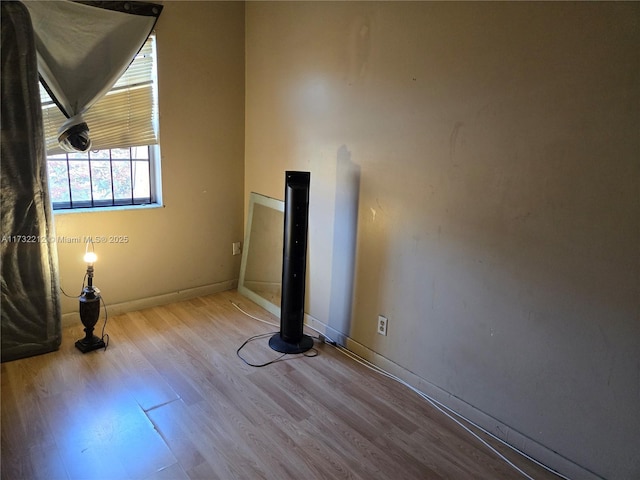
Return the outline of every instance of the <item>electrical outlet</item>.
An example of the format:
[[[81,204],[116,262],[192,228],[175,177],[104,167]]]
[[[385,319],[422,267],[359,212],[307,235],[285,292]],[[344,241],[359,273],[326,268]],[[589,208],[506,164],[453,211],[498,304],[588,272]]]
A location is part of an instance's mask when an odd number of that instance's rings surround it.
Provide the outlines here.
[[[378,334],[386,336],[387,334],[388,319],[385,317],[379,314],[378,319],[378,323],[377,332]]]
[[[240,242],[236,242],[232,243],[232,251],[233,255],[239,255],[241,252],[241,246]]]

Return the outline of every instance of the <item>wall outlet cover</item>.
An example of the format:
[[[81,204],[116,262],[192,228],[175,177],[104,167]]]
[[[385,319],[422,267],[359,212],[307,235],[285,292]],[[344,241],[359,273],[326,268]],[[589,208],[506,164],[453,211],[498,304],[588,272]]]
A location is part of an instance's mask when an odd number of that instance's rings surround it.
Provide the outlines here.
[[[378,323],[377,332],[378,334],[386,336],[387,334],[388,319],[385,317],[379,314],[378,319]]]

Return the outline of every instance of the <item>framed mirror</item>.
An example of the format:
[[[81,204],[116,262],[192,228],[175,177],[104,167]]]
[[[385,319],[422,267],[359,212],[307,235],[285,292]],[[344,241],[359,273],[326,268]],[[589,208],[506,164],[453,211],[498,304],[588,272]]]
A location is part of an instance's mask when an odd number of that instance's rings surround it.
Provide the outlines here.
[[[278,317],[280,316],[284,220],[284,201],[275,199],[253,192],[250,195],[250,200],[238,288],[238,292]]]

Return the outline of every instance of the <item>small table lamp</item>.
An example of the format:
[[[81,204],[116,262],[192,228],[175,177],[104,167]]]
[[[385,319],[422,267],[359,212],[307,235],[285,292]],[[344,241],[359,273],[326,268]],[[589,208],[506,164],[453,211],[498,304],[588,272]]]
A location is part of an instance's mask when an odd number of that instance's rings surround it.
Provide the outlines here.
[[[100,306],[101,298],[99,289],[93,286],[93,276],[94,270],[93,265],[98,258],[93,250],[93,243],[91,243],[92,251],[88,251],[88,243],[87,250],[84,256],[84,260],[87,264],[87,274],[88,285],[84,287],[79,299],[79,311],[82,323],[84,325],[85,337],[77,341],[75,345],[83,354],[101,348],[105,348],[105,342],[100,338],[92,334],[99,317],[101,305]]]

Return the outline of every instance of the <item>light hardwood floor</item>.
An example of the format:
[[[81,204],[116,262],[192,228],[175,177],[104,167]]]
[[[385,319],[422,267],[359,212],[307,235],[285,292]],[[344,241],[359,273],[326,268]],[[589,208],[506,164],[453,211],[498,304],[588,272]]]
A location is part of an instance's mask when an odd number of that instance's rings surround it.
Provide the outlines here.
[[[480,443],[408,389],[363,367],[328,345],[317,345],[317,357],[294,356],[263,368],[248,367],[236,355],[236,349],[251,336],[275,330],[244,315],[230,303],[234,300],[250,313],[277,322],[273,316],[235,292],[231,291],[109,318],[106,328],[111,340],[108,349],[82,354],[74,348],[74,341],[83,336],[81,325],[65,329],[60,351],[2,364],[1,419],[2,479],[111,479],[512,479],[523,478]],[[250,361],[261,363],[278,356],[263,338],[250,343],[242,352]],[[501,451],[535,479],[558,478],[502,446]]]

